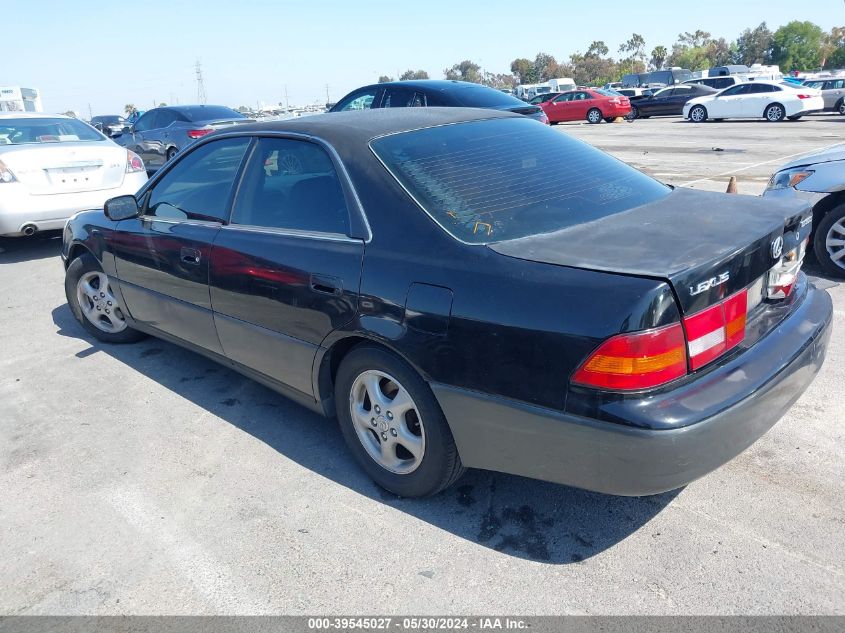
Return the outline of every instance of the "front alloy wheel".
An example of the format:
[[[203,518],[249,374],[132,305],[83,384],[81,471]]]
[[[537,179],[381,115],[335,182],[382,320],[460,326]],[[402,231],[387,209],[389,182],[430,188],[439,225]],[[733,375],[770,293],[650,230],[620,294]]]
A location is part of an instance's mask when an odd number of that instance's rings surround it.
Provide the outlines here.
[[[105,273],[97,271],[90,271],[81,276],[77,284],[77,300],[83,314],[88,321],[101,331],[112,334],[122,332],[127,326],[122,310],[109,285],[108,277]]]
[[[689,115],[690,120],[697,123],[704,122],[707,118],[707,114],[706,110],[703,106],[697,105],[690,110]]]
[[[830,210],[819,223],[815,230],[814,249],[816,256],[820,264],[828,274],[845,277],[845,203]]]

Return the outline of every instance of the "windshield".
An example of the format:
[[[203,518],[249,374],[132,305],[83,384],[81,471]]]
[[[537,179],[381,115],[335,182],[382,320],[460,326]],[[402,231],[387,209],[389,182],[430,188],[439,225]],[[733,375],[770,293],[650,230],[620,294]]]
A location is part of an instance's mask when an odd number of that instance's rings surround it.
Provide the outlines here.
[[[513,239],[557,230],[592,221],[651,202],[669,193],[668,187],[587,144],[526,118],[507,118],[455,124],[386,136],[370,142],[372,149],[393,175],[432,218],[454,237],[465,242],[480,244]]]
[[[114,125],[128,122],[123,117],[115,115],[116,116],[101,116],[96,118],[102,123],[109,125]]]
[[[485,107],[489,108],[512,107],[524,105],[525,104],[515,97],[506,94],[494,89],[481,86],[472,86],[468,87],[461,87],[450,91],[451,96],[464,107]]]
[[[623,96],[618,92],[611,89],[595,89],[593,92],[597,93],[604,96],[614,97]]]
[[[38,118],[0,119],[0,145],[6,145],[92,141],[101,141],[105,138],[92,127],[75,119],[55,118],[46,118]]]
[[[189,121],[193,122],[217,119],[240,119],[247,118],[242,114],[229,108],[221,106],[191,106],[179,108],[179,112],[188,118]]]

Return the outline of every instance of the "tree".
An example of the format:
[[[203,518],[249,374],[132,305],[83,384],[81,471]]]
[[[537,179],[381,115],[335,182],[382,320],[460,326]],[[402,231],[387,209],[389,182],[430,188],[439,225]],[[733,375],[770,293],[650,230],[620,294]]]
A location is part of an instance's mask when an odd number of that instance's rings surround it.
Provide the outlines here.
[[[845,27],[833,27],[828,37],[828,41],[833,48],[824,61],[823,67],[828,69],[841,68],[845,67]]]
[[[662,46],[657,46],[652,50],[650,64],[653,70],[658,70],[662,69],[668,54],[666,47]]]
[[[618,52],[623,53],[628,53],[628,57],[622,62],[624,66],[630,67],[632,73],[637,72],[636,65],[638,62],[645,70],[645,40],[641,35],[634,33],[630,39],[629,39],[619,47]]]
[[[394,80],[392,77],[384,75],[383,75],[378,78],[378,83],[382,83],[393,82]]]
[[[70,110],[63,113],[64,115],[72,118],[76,118],[76,114],[74,111],[70,111]]]
[[[449,80],[458,80],[476,83],[483,83],[483,78],[480,72],[480,66],[469,60],[465,60],[449,68],[444,70],[445,78]]]
[[[165,107],[168,105],[164,102],[160,102],[162,103],[159,103],[158,107]]]
[[[570,74],[578,85],[598,85],[617,80],[620,74],[619,65],[611,58],[606,56],[610,50],[603,41],[594,41],[583,55],[576,52],[570,56]]]
[[[766,22],[763,22],[754,29],[745,29],[736,40],[736,47],[732,62],[739,64],[751,65],[757,63],[764,64],[770,62],[773,42],[773,34],[768,28]]]
[[[406,70],[399,78],[400,81],[411,80],[422,80],[429,79],[429,76],[427,72],[423,70],[419,70],[415,71],[411,70]]]
[[[537,83],[537,76],[534,64],[532,61],[526,58],[517,58],[511,62],[510,69],[512,73],[518,77],[519,83],[524,84]]]
[[[133,114],[137,112],[137,108],[132,104],[128,104],[124,106],[124,111],[127,116],[131,116]]]
[[[772,61],[781,67],[781,71],[802,70],[812,70],[820,67],[820,54],[822,47],[824,33],[820,27],[808,21],[792,21],[786,25],[778,28],[773,37],[772,54]]]
[[[699,48],[705,46],[711,39],[711,33],[701,30],[697,30],[693,33],[687,32],[678,35],[678,44],[689,48]]]

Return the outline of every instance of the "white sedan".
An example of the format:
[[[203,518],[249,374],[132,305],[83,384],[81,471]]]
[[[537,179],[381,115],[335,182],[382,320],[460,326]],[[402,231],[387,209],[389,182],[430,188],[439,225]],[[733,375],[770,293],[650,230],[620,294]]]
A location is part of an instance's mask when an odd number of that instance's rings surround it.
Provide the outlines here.
[[[786,82],[751,81],[740,83],[724,89],[717,93],[692,99],[684,104],[683,117],[697,123],[712,119],[719,120],[729,118],[762,118],[771,122],[778,122],[784,119],[796,120],[809,113],[823,110],[824,104],[820,91]]]
[[[80,121],[66,116],[29,113],[1,113],[0,118],[0,236],[31,235],[38,231],[62,229],[67,219],[78,211],[102,207],[106,199],[125,194],[134,194],[148,178],[143,163],[135,153],[117,145],[92,127]]]

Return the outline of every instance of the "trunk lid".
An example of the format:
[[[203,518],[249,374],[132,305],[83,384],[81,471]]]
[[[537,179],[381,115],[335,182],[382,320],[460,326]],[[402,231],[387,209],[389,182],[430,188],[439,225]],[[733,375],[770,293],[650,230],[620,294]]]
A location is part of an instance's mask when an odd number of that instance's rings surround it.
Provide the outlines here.
[[[0,146],[0,158],[20,183],[25,184],[32,195],[45,195],[71,193],[116,188],[122,184],[126,172],[127,150],[109,141],[96,142],[63,142]]]
[[[811,230],[812,212],[808,204],[791,201],[775,201],[756,197],[675,189],[672,193],[652,203],[559,231],[490,244],[492,250],[511,257],[558,265],[666,280],[671,284],[684,315],[693,314],[754,283],[780,261],[780,251],[786,253],[808,236]]]

